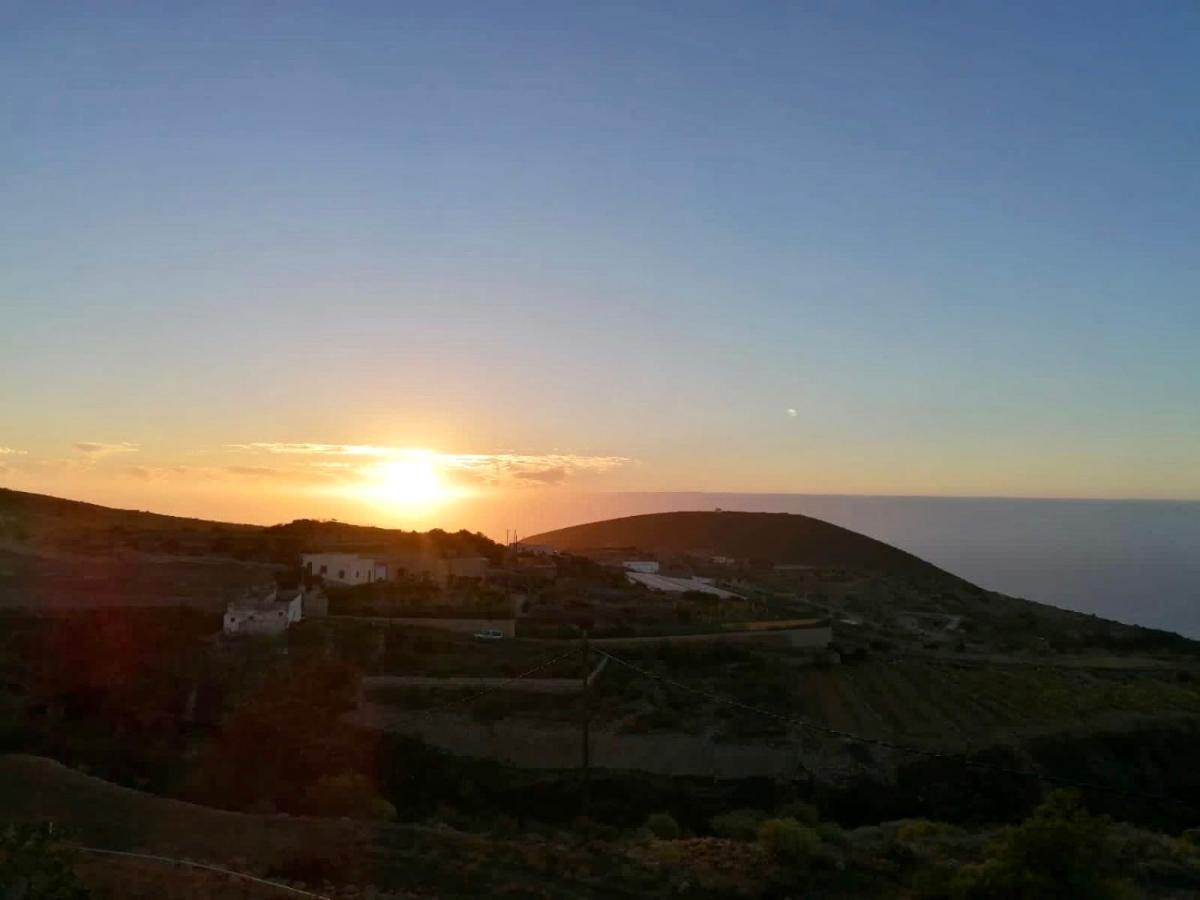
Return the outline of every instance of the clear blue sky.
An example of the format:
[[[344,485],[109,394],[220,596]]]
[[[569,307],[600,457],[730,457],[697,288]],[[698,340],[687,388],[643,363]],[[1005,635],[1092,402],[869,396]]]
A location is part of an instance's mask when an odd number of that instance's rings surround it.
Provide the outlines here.
[[[1200,6],[1193,3],[368,4],[365,3],[5,4],[0,10],[0,379],[0,444],[11,485],[46,487],[50,462],[70,458],[75,441],[130,442],[145,463],[221,462],[228,443],[316,441],[427,447],[450,453],[564,453],[629,459],[583,481],[612,488],[978,494],[1200,497]]]

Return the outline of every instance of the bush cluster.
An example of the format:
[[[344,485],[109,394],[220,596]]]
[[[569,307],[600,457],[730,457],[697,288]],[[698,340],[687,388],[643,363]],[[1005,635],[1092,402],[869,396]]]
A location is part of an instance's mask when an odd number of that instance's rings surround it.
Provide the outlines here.
[[[680,837],[681,830],[675,818],[668,813],[656,813],[649,815],[645,823],[646,830],[655,837],[664,840],[674,840]]]
[[[815,856],[820,845],[820,839],[815,829],[792,818],[779,818],[765,820],[759,827],[758,832],[759,843],[771,859],[782,866],[799,867],[807,866]]]

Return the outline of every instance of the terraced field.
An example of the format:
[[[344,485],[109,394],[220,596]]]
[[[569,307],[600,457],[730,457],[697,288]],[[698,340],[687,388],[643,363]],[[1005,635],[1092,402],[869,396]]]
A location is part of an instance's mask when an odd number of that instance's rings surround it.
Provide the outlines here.
[[[653,707],[668,707],[672,724],[687,732],[705,732],[705,723],[727,722],[719,731],[732,736],[756,714],[744,708],[719,702],[719,697],[871,738],[935,745],[970,743],[1043,730],[1120,723],[1123,719],[1200,714],[1200,681],[1188,673],[1165,668],[1161,671],[1128,671],[1055,665],[1001,665],[930,658],[880,658],[825,667],[797,664],[783,654],[722,650],[722,660],[705,663],[679,654],[627,658],[652,673],[714,696],[705,697],[612,665],[600,691],[609,709],[618,695],[627,711],[646,715]],[[764,730],[767,736],[787,733],[785,724]]]
[[[756,746],[785,755],[801,747],[818,756],[841,756],[845,745],[839,737],[824,738],[779,717],[801,720],[867,738],[933,749],[966,750],[1045,733],[1122,726],[1151,719],[1200,718],[1200,680],[1185,670],[1126,670],[1065,664],[1057,657],[1044,664],[998,664],[994,661],[966,661],[943,657],[881,657],[829,666],[814,665],[781,648],[716,645],[703,648],[666,645],[620,649],[619,656],[644,672],[611,663],[595,682],[588,706],[596,734],[691,739],[698,754],[703,746]],[[502,689],[473,697],[473,692],[434,691],[399,688],[385,692],[373,691],[368,699],[390,719],[417,720],[432,708],[451,707],[459,727],[472,735],[503,722],[507,728],[554,729],[573,734],[584,711],[578,694],[522,695]],[[537,755],[521,753],[522,765],[537,765]],[[455,750],[455,740],[442,745]]]
[[[916,738],[932,741],[952,736],[974,738],[1045,726],[1094,725],[1102,717],[1172,713],[1200,714],[1200,691],[1194,683],[1176,683],[1169,672],[1160,677],[1051,667],[1007,667],[947,664],[937,661],[900,660],[871,662],[806,673],[796,681],[796,704],[805,716],[840,729],[883,738]]]

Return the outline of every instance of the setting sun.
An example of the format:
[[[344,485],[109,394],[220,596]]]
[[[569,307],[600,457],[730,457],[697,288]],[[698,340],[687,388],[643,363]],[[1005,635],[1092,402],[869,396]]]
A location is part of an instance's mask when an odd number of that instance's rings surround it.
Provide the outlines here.
[[[374,471],[374,482],[368,490],[373,497],[384,502],[411,507],[428,507],[449,499],[454,491],[445,483],[438,459],[433,453],[414,451],[411,455],[379,465]]]

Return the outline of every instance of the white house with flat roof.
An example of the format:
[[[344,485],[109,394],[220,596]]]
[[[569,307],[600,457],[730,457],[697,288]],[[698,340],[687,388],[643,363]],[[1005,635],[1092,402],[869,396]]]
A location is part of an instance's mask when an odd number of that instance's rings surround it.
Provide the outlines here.
[[[327,609],[327,600],[319,588],[304,588],[282,589],[275,588],[260,594],[248,594],[228,604],[223,621],[223,633],[232,636],[269,636],[285,634],[290,625],[300,621],[306,616],[325,616]]]
[[[441,557],[424,549],[410,552],[382,554],[377,556],[347,553],[311,553],[302,555],[302,568],[307,575],[324,577],[325,582],[344,585],[358,585],[399,579],[403,577],[429,578],[444,586],[454,579],[482,579],[486,575],[488,559],[480,556]]]
[[[327,552],[329,553],[302,554],[302,567],[306,574],[323,577],[327,582],[349,585],[365,584],[388,579],[388,573],[386,565],[373,557],[349,553]]]

